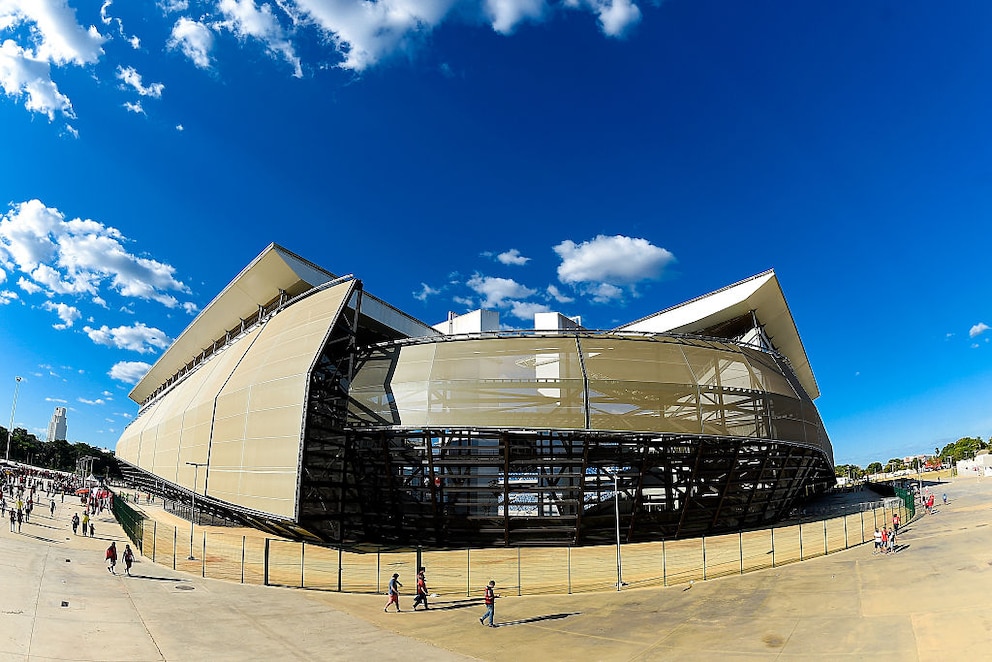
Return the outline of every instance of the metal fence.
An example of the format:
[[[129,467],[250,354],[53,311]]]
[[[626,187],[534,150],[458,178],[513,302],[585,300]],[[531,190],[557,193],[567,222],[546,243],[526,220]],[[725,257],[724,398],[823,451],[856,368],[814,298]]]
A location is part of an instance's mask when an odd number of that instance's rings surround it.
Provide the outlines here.
[[[143,516],[120,499],[114,499],[114,514],[141,554],[157,563],[201,576],[245,583],[362,593],[381,593],[394,572],[409,582],[407,591],[411,594],[418,565],[427,567],[430,591],[443,596],[480,596],[489,580],[495,580],[503,593],[522,595],[592,592],[618,589],[617,546],[575,547],[537,547],[445,550],[378,548],[363,551],[213,530],[198,530],[192,538],[188,528],[165,525]],[[782,566],[872,542],[875,527],[890,526],[895,512],[907,524],[912,517],[904,502],[827,519],[810,520],[791,525],[702,538],[621,545],[620,551],[622,586],[639,587],[676,585]]]

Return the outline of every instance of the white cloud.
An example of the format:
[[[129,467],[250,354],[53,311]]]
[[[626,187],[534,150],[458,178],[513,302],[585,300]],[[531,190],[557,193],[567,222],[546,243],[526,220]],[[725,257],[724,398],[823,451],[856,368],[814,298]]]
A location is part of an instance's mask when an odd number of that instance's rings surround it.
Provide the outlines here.
[[[185,130],[183,125],[181,124],[177,124],[176,127],[175,127],[178,132],[182,132]]]
[[[506,265],[512,265],[521,266],[526,264],[532,258],[526,257],[521,255],[518,249],[514,248],[499,254],[496,257],[499,262]]]
[[[225,19],[216,25],[230,31],[242,40],[251,37],[263,43],[270,54],[281,57],[293,67],[295,78],[303,77],[300,59],[296,56],[293,46],[286,36],[270,5],[266,3],[257,8],[254,0],[220,0],[218,7]]]
[[[988,330],[992,328],[984,323],[978,323],[970,328],[969,333],[969,338],[974,338]]]
[[[510,314],[520,319],[525,320],[533,321],[534,315],[540,312],[549,312],[550,308],[546,304],[531,302],[525,302],[512,300],[508,302],[510,306]]]
[[[74,322],[81,318],[81,312],[75,307],[62,303],[55,304],[50,301],[44,301],[41,305],[46,311],[54,311],[63,323],[53,325],[53,328],[62,330],[73,326]]]
[[[674,255],[664,248],[655,246],[646,240],[618,235],[611,237],[600,235],[591,240],[577,244],[568,239],[553,248],[563,261],[557,270],[559,280],[564,283],[606,282],[614,284],[631,284],[646,280],[654,280],[660,278],[665,267],[675,261]]]
[[[162,11],[167,14],[187,11],[189,6],[188,0],[163,0],[157,3],[157,4]]]
[[[89,405],[102,405],[106,402],[102,399],[91,400],[80,397],[76,399],[78,402]]]
[[[546,289],[548,295],[553,299],[559,303],[570,303],[574,301],[574,298],[566,295],[559,290],[555,285],[551,284]]]
[[[108,374],[113,379],[127,383],[136,384],[147,372],[151,368],[150,364],[143,362],[125,361],[114,364]]]
[[[130,112],[138,114],[146,114],[140,100],[136,102],[125,102],[122,106]]]
[[[587,4],[597,15],[601,28],[606,35],[613,37],[623,37],[629,29],[641,21],[641,12],[637,5],[629,0],[588,0]]]
[[[214,36],[209,27],[203,23],[184,17],[180,17],[173,27],[167,46],[171,49],[178,49],[200,69],[210,69],[212,65],[210,55],[213,45]]]
[[[18,294],[16,292],[9,290],[0,290],[0,305],[6,305],[19,298]]]
[[[191,302],[185,302],[181,304],[182,309],[188,314],[193,315],[197,313],[199,309],[195,303]]]
[[[17,280],[17,285],[26,292],[30,294],[35,294],[39,292],[42,288],[36,284],[28,280],[22,276]]]
[[[427,283],[421,283],[421,287],[420,291],[413,293],[414,298],[423,301],[429,297],[433,295],[439,294],[441,290],[430,287]]]
[[[46,397],[45,400],[47,402],[52,402],[62,404],[67,404],[68,401],[64,399],[60,398]]]
[[[510,34],[518,24],[525,20],[539,21],[547,10],[544,0],[485,0],[484,7],[493,29],[497,32],[504,34]]]
[[[483,297],[481,307],[486,308],[500,307],[506,305],[508,299],[524,299],[535,294],[536,290],[527,287],[511,279],[484,276],[476,273],[467,283],[468,287]]]
[[[6,215],[0,216],[0,263],[9,268],[15,267],[28,276],[34,284],[46,290],[48,295],[59,294],[87,295],[98,299],[100,287],[108,287],[123,296],[157,301],[168,307],[176,307],[179,302],[170,292],[188,293],[188,288],[175,277],[175,269],[170,265],[148,258],[136,256],[126,251],[122,243],[126,238],[116,229],[95,221],[78,219],[67,220],[58,209],[46,207],[37,199],[14,204]]]
[[[599,283],[586,285],[582,289],[583,294],[590,296],[595,303],[606,303],[623,299],[624,290],[614,285],[607,283]]]
[[[143,83],[142,76],[132,67],[124,67],[118,66],[116,76],[124,85],[121,87],[127,86],[134,90],[141,96],[146,96],[157,99],[161,97],[165,87],[163,83],[151,83],[146,86]]]
[[[82,329],[94,343],[143,353],[147,353],[166,348],[170,342],[165,333],[158,329],[139,322],[131,326],[120,326],[112,329],[105,325],[98,328],[86,326]]]
[[[46,115],[51,122],[57,112],[68,118],[74,118],[71,101],[61,93],[51,74],[52,66],[95,64],[104,53],[102,45],[107,39],[93,26],[86,28],[77,23],[75,11],[63,0],[1,0],[0,5],[0,27],[9,37],[0,44],[0,86],[8,97],[22,100],[27,110]]]

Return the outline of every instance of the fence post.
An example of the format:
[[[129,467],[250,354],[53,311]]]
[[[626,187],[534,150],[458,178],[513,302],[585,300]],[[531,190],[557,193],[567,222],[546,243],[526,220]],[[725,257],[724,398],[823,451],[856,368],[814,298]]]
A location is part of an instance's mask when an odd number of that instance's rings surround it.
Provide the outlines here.
[[[571,573],[571,560],[570,558],[571,546],[566,547],[567,559],[567,576],[568,590],[568,594],[572,594]]]
[[[740,574],[743,575],[744,571],[743,555],[742,532],[739,532],[739,545],[740,567]]]
[[[377,581],[377,594],[381,592],[381,585],[380,581],[381,571],[381,547],[377,546],[377,554],[376,558],[377,562],[376,583]],[[340,557],[340,546],[339,548],[339,559]],[[340,576],[340,568],[339,570],[339,578]],[[340,590],[340,583],[339,585],[339,592]]]
[[[844,522],[845,544],[845,549],[849,549],[848,536],[848,529],[847,518],[845,514],[844,518]]]
[[[827,528],[826,519],[823,520],[824,543],[824,555],[828,554]]]
[[[518,583],[518,597],[522,595],[521,578],[521,548],[517,546],[517,559],[518,571],[517,575]]]
[[[263,560],[263,586],[269,586],[269,564],[270,542],[270,538],[265,538]]]
[[[802,522],[800,519],[799,528],[799,541],[800,561],[804,560],[803,549],[803,537]]]
[[[776,567],[775,551],[774,536],[774,527],[770,528],[771,538],[771,544],[772,564],[772,568]]]
[[[339,545],[338,552],[338,583],[337,588],[338,592],[342,592],[343,566],[343,548]],[[378,559],[379,553],[377,549],[377,591],[379,586],[378,571]]]
[[[667,586],[667,563],[666,544],[664,538],[662,541],[662,550],[663,572],[663,586]]]
[[[864,530],[864,512],[865,511],[861,510],[861,539],[862,545],[865,541]]]
[[[305,541],[301,541],[301,578],[300,589],[305,587],[305,550]]]
[[[706,539],[705,534],[702,538],[702,560],[703,580],[705,581],[707,577],[706,558]]]
[[[173,558],[173,570],[177,569],[176,568],[177,546],[177,527],[174,526],[174,535]]]
[[[206,553],[206,533],[205,531],[201,533],[203,537],[202,540],[201,567],[201,577],[205,577]]]
[[[153,532],[152,557],[152,561],[155,562],[156,558],[157,536],[157,520],[153,524]]]
[[[241,558],[241,583],[244,584],[245,572],[245,557],[246,537],[247,536],[243,535],[242,551]]]
[[[466,562],[467,566],[466,571],[466,596],[469,597],[471,592],[470,585],[471,587],[470,572],[471,567],[470,560],[470,548],[466,548]]]

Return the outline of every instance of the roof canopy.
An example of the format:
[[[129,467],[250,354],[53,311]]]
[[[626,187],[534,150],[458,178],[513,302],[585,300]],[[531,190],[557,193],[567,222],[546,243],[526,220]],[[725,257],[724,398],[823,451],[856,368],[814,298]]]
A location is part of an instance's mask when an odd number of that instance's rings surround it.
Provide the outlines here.
[[[708,330],[752,312],[776,350],[787,357],[802,385],[813,400],[820,394],[796,326],[774,271],[769,270],[718,290],[622,326],[617,330],[659,333],[673,333],[704,334]]]

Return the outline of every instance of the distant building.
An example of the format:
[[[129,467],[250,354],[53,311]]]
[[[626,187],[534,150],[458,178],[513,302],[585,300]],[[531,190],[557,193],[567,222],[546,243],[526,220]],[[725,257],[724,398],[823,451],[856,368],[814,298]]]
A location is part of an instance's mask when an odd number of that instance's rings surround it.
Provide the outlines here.
[[[959,476],[992,476],[992,455],[984,450],[979,452],[974,459],[966,460],[957,461],[957,471]]]
[[[47,437],[48,442],[57,441],[65,441],[67,438],[67,420],[65,407],[55,407],[52,417],[48,426]]]

